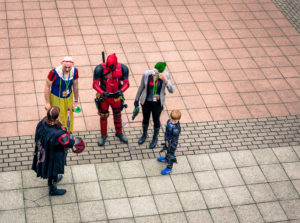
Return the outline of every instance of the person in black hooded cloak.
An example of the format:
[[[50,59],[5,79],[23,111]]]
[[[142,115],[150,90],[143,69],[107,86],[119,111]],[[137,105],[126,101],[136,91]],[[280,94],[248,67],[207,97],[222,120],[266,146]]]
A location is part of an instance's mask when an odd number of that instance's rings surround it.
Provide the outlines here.
[[[49,196],[62,195],[66,193],[66,189],[57,189],[56,184],[61,180],[61,176],[64,172],[64,167],[66,164],[66,154],[68,148],[72,148],[75,142],[73,135],[64,128],[59,120],[58,121],[60,111],[58,107],[51,107],[47,112],[47,116],[42,119],[38,124],[36,128],[35,139],[35,149],[33,161],[32,168],[36,173],[39,178],[48,179],[49,192]]]

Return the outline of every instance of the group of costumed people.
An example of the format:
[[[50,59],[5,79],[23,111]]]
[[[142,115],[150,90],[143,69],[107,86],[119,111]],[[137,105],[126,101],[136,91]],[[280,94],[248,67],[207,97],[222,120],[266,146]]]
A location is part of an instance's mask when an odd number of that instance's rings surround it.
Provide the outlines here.
[[[73,152],[80,153],[85,149],[84,141],[80,138],[76,138],[72,135],[73,129],[73,113],[74,109],[79,108],[78,99],[79,95],[78,76],[78,69],[74,66],[74,62],[71,57],[65,57],[59,66],[50,71],[47,78],[44,91],[46,116],[37,125],[35,137],[35,150],[32,168],[36,173],[38,177],[48,179],[49,192],[49,196],[62,195],[66,193],[66,189],[58,189],[56,185],[62,178],[68,150],[72,148]],[[104,146],[107,138],[107,120],[109,116],[109,105],[112,109],[114,124],[116,135],[122,142],[127,144],[128,140],[123,132],[122,125],[122,111],[125,106],[124,92],[129,88],[129,70],[127,66],[118,62],[116,54],[110,54],[105,61],[103,55],[103,62],[95,67],[93,78],[93,87],[96,91],[96,96],[95,101],[100,119],[101,136],[98,142],[98,146]],[[174,90],[169,73],[165,71],[166,66],[166,62],[157,62],[152,70],[146,70],[143,75],[134,102],[135,111],[139,110],[141,104],[143,117],[142,126],[143,131],[142,136],[138,139],[138,144],[143,144],[147,138],[150,116],[152,115],[154,125],[153,136],[149,146],[153,150],[158,142],[158,137],[161,125],[160,121],[160,117],[165,101],[166,94],[165,89],[172,94]],[[172,171],[173,163],[177,163],[175,154],[181,129],[179,121],[182,113],[178,110],[173,110],[170,115],[170,119],[167,121],[164,140],[164,146],[161,151],[166,150],[166,155],[157,158],[157,161],[166,163],[167,167],[160,172],[164,175],[168,174]]]

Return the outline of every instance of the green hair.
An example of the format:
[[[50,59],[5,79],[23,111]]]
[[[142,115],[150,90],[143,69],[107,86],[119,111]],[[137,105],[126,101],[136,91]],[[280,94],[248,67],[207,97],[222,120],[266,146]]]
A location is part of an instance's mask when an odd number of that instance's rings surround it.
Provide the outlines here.
[[[157,63],[156,63],[155,67],[158,71],[159,72],[161,73],[165,70],[166,64],[165,62],[159,62]]]

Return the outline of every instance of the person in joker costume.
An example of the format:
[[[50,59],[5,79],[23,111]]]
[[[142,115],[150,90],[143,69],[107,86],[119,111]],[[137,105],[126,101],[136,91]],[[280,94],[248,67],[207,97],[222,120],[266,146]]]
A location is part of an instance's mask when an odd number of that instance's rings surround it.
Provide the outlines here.
[[[143,144],[147,138],[147,134],[149,123],[150,116],[152,112],[152,115],[154,126],[154,132],[152,140],[150,143],[150,148],[153,149],[157,144],[160,127],[160,116],[163,109],[163,106],[165,102],[165,87],[170,93],[174,93],[174,89],[171,81],[169,73],[165,71],[166,63],[164,62],[157,62],[153,70],[146,70],[143,75],[138,91],[135,98],[134,106],[138,107],[140,102],[142,106],[143,116],[142,127],[143,125],[143,133],[141,137],[138,141],[139,144]]]
[[[45,108],[47,112],[51,107],[55,106],[60,109],[60,115],[59,119],[64,127],[67,127],[67,112],[69,107],[71,112],[70,127],[69,131],[73,132],[73,110],[75,107],[79,107],[78,104],[79,89],[78,82],[78,69],[74,67],[74,62],[71,57],[67,56],[62,60],[60,67],[58,66],[50,71],[46,80],[44,91],[45,103]],[[74,96],[72,95],[74,91]],[[74,104],[72,103],[74,99]]]

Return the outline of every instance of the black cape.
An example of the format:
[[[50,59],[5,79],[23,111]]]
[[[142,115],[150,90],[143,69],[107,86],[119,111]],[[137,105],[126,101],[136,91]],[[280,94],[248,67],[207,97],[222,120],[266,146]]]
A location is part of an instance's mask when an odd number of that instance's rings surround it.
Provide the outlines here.
[[[66,136],[67,132],[65,128],[59,128],[56,126],[47,125],[45,122],[45,118],[43,118],[38,124],[36,128],[35,139],[35,149],[33,161],[32,165],[32,169],[36,172],[37,176],[46,179],[52,176],[57,176],[57,174],[64,174],[64,165],[66,165],[66,161],[65,148],[71,148],[74,144],[74,140],[70,139]],[[64,140],[61,139],[64,138]]]

